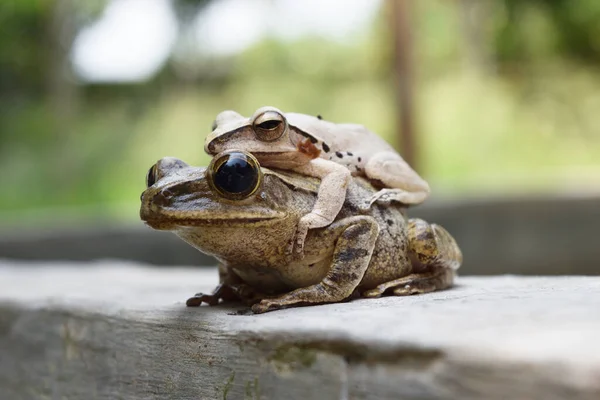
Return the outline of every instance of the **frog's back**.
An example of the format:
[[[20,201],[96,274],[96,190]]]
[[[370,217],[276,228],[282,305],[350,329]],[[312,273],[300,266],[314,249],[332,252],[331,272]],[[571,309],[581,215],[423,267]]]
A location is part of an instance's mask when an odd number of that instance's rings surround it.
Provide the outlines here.
[[[363,154],[373,154],[377,152],[388,151],[394,151],[392,147],[383,139],[362,125],[358,124],[344,123],[338,124],[320,119],[316,117],[304,114],[294,113],[287,113],[286,115],[290,125],[297,128],[302,131],[309,134],[325,144],[324,149],[328,149],[320,156],[324,158],[329,158],[329,154],[337,152],[359,152]]]

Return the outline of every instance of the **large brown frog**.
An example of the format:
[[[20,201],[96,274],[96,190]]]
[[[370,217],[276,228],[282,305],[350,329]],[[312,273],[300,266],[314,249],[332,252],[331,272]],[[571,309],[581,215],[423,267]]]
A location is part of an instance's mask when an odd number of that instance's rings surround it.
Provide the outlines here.
[[[353,177],[349,184],[345,201],[340,212],[329,226],[308,231],[303,258],[287,251],[294,237],[299,219],[313,208],[319,188],[319,180],[294,173],[261,168],[255,158],[247,153],[232,151],[216,155],[208,168],[190,166],[175,158],[162,158],[148,171],[147,188],[142,195],[140,216],[151,228],[171,231],[202,252],[215,256],[219,261],[220,284],[212,294],[198,294],[186,301],[188,306],[213,305],[220,301],[241,300],[250,305],[255,313],[302,305],[339,302],[355,297],[378,297],[384,294],[407,295],[429,292],[450,287],[463,257],[455,241],[444,228],[418,219],[407,219],[400,203],[374,204],[367,210],[357,207],[378,191],[368,181],[360,177]]]

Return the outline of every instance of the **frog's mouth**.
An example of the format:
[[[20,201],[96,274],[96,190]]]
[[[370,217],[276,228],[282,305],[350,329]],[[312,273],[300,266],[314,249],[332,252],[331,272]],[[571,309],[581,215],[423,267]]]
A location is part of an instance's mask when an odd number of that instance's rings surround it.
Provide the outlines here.
[[[142,215],[142,219],[147,226],[157,230],[173,230],[182,227],[217,227],[215,228],[242,226],[249,227],[257,227],[265,225],[268,225],[274,221],[282,218],[278,216],[270,217],[248,218],[209,218],[203,219],[181,218],[172,219],[164,218],[149,218],[145,219]]]
[[[171,230],[181,227],[218,227],[255,226],[266,225],[275,221],[283,219],[287,217],[287,213],[262,207],[244,206],[234,210],[229,209],[226,205],[215,203],[202,210],[191,207],[184,211],[179,208],[171,209],[167,207],[165,208],[152,204],[147,207],[142,208],[140,212],[140,217],[145,224],[155,229],[162,230]]]

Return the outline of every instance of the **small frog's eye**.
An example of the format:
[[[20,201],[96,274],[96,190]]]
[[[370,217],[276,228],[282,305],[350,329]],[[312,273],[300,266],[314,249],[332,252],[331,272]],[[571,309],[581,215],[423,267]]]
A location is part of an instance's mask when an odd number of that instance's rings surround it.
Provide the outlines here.
[[[250,196],[256,192],[262,183],[262,173],[259,163],[251,154],[238,151],[227,151],[217,154],[212,160],[207,169],[207,179],[210,186],[216,193],[231,200],[241,200]]]
[[[155,184],[157,179],[157,169],[156,164],[149,169],[146,178],[146,186],[149,187]]]
[[[280,138],[287,128],[287,123],[285,117],[277,111],[266,111],[254,119],[253,128],[258,139],[267,142],[274,141]]]

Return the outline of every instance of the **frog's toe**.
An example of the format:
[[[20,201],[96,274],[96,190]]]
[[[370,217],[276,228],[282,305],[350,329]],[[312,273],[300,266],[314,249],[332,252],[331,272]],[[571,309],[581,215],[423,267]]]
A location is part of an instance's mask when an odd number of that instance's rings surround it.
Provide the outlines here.
[[[362,292],[361,296],[365,298],[374,298],[381,297],[385,290],[381,290],[380,288],[377,288],[373,289]]]
[[[200,293],[197,293],[186,301],[186,306],[191,307],[199,307],[203,302],[211,306],[217,305],[219,302],[219,297],[217,296]]]
[[[258,303],[254,304],[251,308],[252,309],[253,313],[258,314],[277,310],[283,307],[279,304],[275,302],[267,300],[263,300]]]
[[[419,286],[413,285],[408,284],[402,287],[398,287],[393,290],[393,295],[398,296],[407,296],[416,294],[420,294],[432,292],[436,290],[437,286],[433,283],[429,283],[428,285],[423,285]]]

